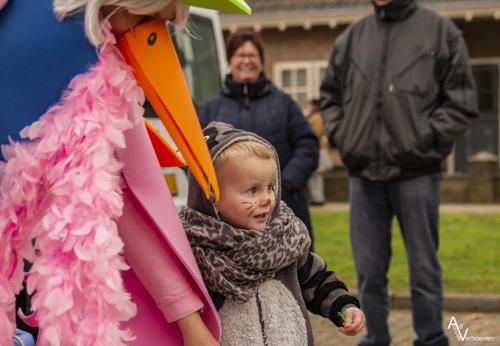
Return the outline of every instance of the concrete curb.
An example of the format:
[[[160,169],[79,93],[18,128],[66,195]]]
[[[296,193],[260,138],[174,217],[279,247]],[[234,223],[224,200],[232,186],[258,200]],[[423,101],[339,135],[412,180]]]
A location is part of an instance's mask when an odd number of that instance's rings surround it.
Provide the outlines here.
[[[500,295],[494,294],[471,294],[449,293],[444,295],[444,310],[460,312],[469,312],[496,313],[500,312]],[[393,309],[411,309],[411,298],[410,294],[400,293],[390,293],[389,296],[390,307]],[[358,296],[357,291],[352,291],[352,295]]]
[[[500,295],[488,294],[490,295],[480,294],[444,294],[444,310],[451,311],[483,312],[500,312]],[[411,309],[411,299],[409,294],[392,294],[390,299],[392,307],[396,309]]]
[[[441,203],[440,208],[440,212],[449,213],[457,212],[476,213],[500,213],[500,203],[492,204],[461,204]],[[349,211],[349,203],[345,202],[328,202],[321,206],[310,206],[310,211]]]

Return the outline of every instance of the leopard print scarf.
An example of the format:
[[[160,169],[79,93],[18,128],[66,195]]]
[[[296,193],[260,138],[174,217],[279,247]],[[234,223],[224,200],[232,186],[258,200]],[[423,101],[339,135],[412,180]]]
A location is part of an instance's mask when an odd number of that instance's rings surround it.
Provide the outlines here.
[[[255,296],[258,288],[262,283],[274,277],[275,273],[296,261],[308,251],[310,246],[310,239],[306,227],[282,201],[278,213],[269,223],[264,230],[249,230],[237,228],[217,219],[190,208],[183,208],[180,213],[180,217],[186,232],[198,265],[208,288],[213,291],[243,303]]]

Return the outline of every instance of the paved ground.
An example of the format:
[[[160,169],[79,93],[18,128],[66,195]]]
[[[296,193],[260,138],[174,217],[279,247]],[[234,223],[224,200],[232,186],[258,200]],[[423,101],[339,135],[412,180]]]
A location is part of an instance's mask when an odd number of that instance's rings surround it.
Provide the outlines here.
[[[443,318],[443,326],[452,346],[500,345],[500,313],[478,313],[456,312],[445,312]],[[351,337],[346,336],[337,331],[336,327],[329,321],[320,317],[311,315],[316,346],[355,346],[364,332],[364,330],[359,336]],[[411,346],[414,338],[414,333],[412,327],[411,314],[410,310],[392,310],[389,317],[389,322],[392,338],[392,346]],[[462,337],[468,328],[467,337],[473,336],[478,337],[491,337],[496,340],[488,342],[482,341],[459,341],[453,329],[447,329],[453,316],[458,325],[463,324],[463,328],[460,330]]]

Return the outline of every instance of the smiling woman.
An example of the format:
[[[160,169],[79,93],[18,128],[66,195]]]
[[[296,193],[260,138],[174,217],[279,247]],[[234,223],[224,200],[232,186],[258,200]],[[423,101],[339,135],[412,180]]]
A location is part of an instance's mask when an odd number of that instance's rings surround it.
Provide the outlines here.
[[[239,47],[229,61],[230,67],[234,81],[240,83],[254,83],[258,78],[263,69],[263,59],[260,58],[258,48],[251,42],[247,41]]]
[[[298,106],[289,95],[278,89],[266,76],[263,70],[264,58],[264,52],[263,43],[259,34],[248,30],[241,30],[233,33],[228,37],[226,48],[230,71],[225,79],[221,95],[207,103],[202,109],[199,114],[201,125],[206,126],[213,121],[218,121],[230,124],[236,128],[256,133],[271,142],[278,152],[280,167],[283,179],[282,188],[282,198],[294,212],[306,225],[312,237],[312,229],[306,197],[304,189],[307,181],[318,164],[318,141]]]

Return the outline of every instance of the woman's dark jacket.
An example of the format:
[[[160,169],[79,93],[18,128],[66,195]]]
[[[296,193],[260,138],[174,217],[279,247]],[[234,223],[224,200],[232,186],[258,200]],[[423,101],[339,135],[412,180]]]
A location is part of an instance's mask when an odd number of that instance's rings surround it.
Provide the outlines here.
[[[213,121],[225,122],[232,125],[236,128],[256,133],[270,142],[275,148],[279,156],[282,178],[282,198],[300,219],[311,229],[308,209],[304,189],[307,181],[316,168],[318,161],[318,142],[301,110],[290,96],[276,88],[273,83],[262,74],[255,83],[247,84],[236,83],[229,74],[226,78],[220,96],[207,104],[199,113],[200,122],[203,128]]]
[[[343,159],[351,174],[375,181],[384,181],[439,172],[442,158],[449,154],[457,137],[465,131],[478,116],[475,86],[468,60],[467,50],[461,33],[451,20],[417,5],[415,0],[397,0],[384,7],[376,7],[375,13],[350,26],[337,40],[321,89],[321,106],[327,135],[331,143],[339,149]]]

